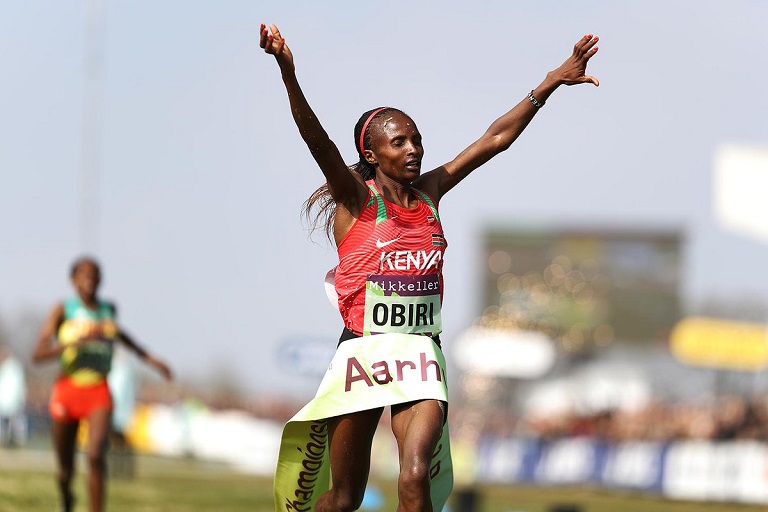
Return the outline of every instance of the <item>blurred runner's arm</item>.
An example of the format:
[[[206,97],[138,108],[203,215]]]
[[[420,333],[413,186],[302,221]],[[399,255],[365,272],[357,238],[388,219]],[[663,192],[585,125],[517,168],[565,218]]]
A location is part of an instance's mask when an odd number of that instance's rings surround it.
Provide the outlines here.
[[[59,357],[66,348],[55,341],[58,330],[64,319],[64,309],[63,304],[58,303],[51,311],[48,315],[38,336],[36,344],[32,354],[32,358],[33,362],[38,363],[45,360]]]
[[[133,351],[145,362],[161,374],[165,379],[169,381],[173,379],[172,373],[169,367],[162,361],[156,358],[150,354],[131,337],[120,328],[117,337],[122,343]]]

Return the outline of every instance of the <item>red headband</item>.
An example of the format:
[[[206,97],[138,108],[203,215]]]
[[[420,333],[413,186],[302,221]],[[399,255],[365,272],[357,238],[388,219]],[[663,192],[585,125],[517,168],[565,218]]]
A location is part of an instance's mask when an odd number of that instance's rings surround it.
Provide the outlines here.
[[[364,139],[367,128],[369,124],[373,117],[383,110],[384,110],[390,107],[381,107],[381,108],[374,110],[369,116],[363,125],[360,136],[359,145],[360,151],[362,156],[364,153]]]

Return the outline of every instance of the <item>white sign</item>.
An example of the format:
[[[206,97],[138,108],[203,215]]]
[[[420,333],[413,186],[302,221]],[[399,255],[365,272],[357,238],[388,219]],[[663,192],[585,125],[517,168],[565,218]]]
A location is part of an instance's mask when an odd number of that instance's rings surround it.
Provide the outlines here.
[[[552,368],[555,358],[555,349],[551,340],[543,333],[531,331],[513,331],[473,326],[465,331],[455,343],[453,358],[457,365],[463,371],[495,376],[522,378],[534,378],[542,376]]]
[[[768,146],[746,146],[730,145],[720,148],[715,157],[713,181],[713,204],[715,213],[720,223],[731,230],[768,242],[768,169]]]

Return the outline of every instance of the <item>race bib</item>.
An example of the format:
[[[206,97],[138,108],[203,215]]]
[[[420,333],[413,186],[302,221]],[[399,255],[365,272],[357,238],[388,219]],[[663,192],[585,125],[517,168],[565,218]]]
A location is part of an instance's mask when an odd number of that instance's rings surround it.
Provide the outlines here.
[[[368,276],[366,283],[364,321],[364,335],[391,333],[438,335],[442,330],[440,293],[438,273],[420,276],[382,275],[373,274]]]

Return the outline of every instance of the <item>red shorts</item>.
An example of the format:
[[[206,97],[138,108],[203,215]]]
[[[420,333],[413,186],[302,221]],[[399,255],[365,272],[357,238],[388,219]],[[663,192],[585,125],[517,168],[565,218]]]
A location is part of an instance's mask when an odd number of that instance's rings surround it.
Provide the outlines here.
[[[84,387],[77,387],[68,377],[62,377],[54,385],[49,405],[49,412],[55,421],[78,421],[87,417],[93,412],[100,409],[113,410],[113,404],[110,391],[106,381]]]

